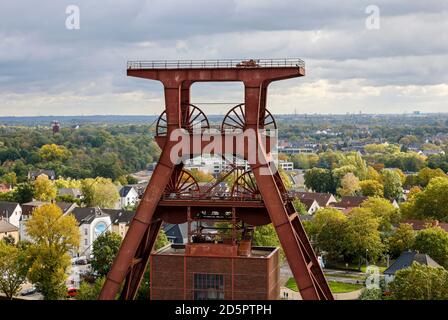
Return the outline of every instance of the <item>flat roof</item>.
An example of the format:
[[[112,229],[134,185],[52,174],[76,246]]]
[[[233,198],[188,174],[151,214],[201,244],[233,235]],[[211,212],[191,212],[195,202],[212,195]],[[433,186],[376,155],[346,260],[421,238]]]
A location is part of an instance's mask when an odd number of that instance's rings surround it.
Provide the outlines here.
[[[271,255],[278,250],[278,247],[258,247],[254,246],[251,250],[251,256],[247,257],[248,256],[239,256],[227,257],[230,258],[267,258]],[[170,244],[158,250],[155,254],[160,255],[185,255],[185,244]],[[212,242],[210,245],[214,245]]]

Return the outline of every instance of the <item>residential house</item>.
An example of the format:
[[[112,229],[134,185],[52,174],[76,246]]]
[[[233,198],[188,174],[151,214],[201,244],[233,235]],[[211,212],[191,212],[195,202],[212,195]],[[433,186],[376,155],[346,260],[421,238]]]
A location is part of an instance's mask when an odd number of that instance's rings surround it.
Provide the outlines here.
[[[60,188],[58,191],[58,195],[61,196],[70,196],[76,199],[80,199],[79,200],[83,199],[83,196],[81,190],[78,188]]]
[[[187,223],[179,224],[175,224],[163,223],[162,228],[164,231],[168,239],[171,243],[180,244],[186,243],[188,240],[188,225]]]
[[[137,190],[132,186],[127,186],[119,187],[119,192],[120,198],[116,207],[118,209],[127,208],[125,207],[133,206],[137,204],[139,200],[139,195]]]
[[[88,207],[84,208],[80,207],[76,207],[71,213],[76,219],[78,221],[80,233],[80,243],[79,252],[73,253],[73,256],[77,256],[90,258],[92,251],[92,245],[95,240],[102,234],[107,231],[112,231],[112,223],[110,215],[104,212],[99,208]]]
[[[124,238],[129,228],[129,226],[136,212],[132,211],[128,211],[121,209],[101,209],[104,213],[108,214],[111,218],[112,227],[112,231],[118,234],[123,238]]]
[[[383,272],[385,276],[385,280],[386,284],[390,283],[395,277],[395,273],[400,270],[406,268],[410,267],[414,261],[419,263],[425,265],[432,267],[442,267],[438,263],[434,261],[431,257],[426,254],[420,253],[416,251],[405,251]]]
[[[294,192],[293,190],[292,195],[294,196],[300,200],[308,199],[312,199],[316,201],[320,208],[321,207],[326,207],[330,205],[330,203],[336,202],[336,198],[331,194],[327,193],[305,192]]]
[[[36,178],[43,174],[44,175],[46,175],[50,180],[54,180],[56,179],[56,175],[54,170],[37,169],[39,170],[30,171],[28,174],[28,178],[31,182],[32,181],[36,180]]]
[[[406,223],[411,225],[414,231],[418,231],[431,227],[439,227],[448,232],[448,223],[440,222],[437,220],[425,220],[411,219],[407,219],[403,221],[402,222],[402,223]]]
[[[19,228],[14,225],[10,223],[5,220],[0,220],[0,241],[4,238],[11,236],[14,240],[14,243],[17,243],[19,240]]]
[[[22,215],[22,209],[19,203],[13,202],[0,201],[0,220],[3,220],[15,226],[15,227],[19,228],[20,224],[20,220]]]
[[[350,211],[355,208],[360,207],[363,202],[368,199],[368,197],[362,196],[343,196],[339,202],[335,202],[330,205],[330,206],[334,208],[342,211],[345,213],[351,212]]]
[[[301,200],[301,201],[305,207],[307,213],[311,215],[315,213],[320,207],[318,203],[315,199],[309,199],[305,198]]]

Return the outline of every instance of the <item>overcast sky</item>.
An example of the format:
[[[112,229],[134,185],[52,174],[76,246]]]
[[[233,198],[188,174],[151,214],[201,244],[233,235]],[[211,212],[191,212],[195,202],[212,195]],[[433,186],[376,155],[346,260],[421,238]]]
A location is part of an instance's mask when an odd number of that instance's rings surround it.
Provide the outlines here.
[[[0,0],[0,116],[110,114],[158,114],[163,108],[163,92],[160,83],[126,76],[126,60],[249,58],[270,58],[299,57],[305,60],[307,76],[271,84],[268,98],[269,108],[273,113],[400,113],[418,110],[425,112],[448,112],[448,1],[444,0],[303,0],[207,0],[128,0],[124,1],[112,0]],[[192,102],[242,102],[242,85],[234,83],[223,84],[197,84],[192,87]],[[80,10],[80,30],[66,29],[67,5],[77,5]],[[379,29],[366,28],[367,5],[376,5],[380,11]],[[230,107],[219,105],[200,106],[211,114],[222,114]]]

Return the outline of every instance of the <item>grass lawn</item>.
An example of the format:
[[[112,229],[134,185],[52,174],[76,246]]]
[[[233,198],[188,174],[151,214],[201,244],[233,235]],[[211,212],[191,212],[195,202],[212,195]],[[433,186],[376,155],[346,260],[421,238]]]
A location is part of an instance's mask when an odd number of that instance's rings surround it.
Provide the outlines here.
[[[362,265],[360,271],[358,270],[358,266],[354,264],[348,264],[347,268],[345,265],[346,264],[328,264],[327,268],[333,269],[346,270],[363,272],[364,274],[366,271],[366,265]],[[388,268],[385,266],[377,266],[379,270],[380,273],[382,273]]]
[[[366,276],[364,275],[359,275],[361,276],[356,275],[346,274],[334,274],[324,273],[326,277],[344,278],[359,280],[364,280]]]
[[[333,281],[328,281],[330,288],[333,293],[343,293],[355,291],[364,287],[363,285],[345,283]],[[289,278],[286,284],[286,287],[294,291],[298,291],[298,288],[294,278]]]

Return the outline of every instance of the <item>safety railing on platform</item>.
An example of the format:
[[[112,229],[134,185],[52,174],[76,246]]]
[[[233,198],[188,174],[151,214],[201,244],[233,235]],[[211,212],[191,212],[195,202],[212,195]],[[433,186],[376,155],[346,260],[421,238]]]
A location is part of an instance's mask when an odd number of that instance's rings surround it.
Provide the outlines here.
[[[221,68],[274,68],[285,67],[305,67],[305,63],[302,59],[296,58],[285,58],[281,59],[230,59],[208,60],[162,60],[140,61],[127,61],[127,69],[188,69]]]

